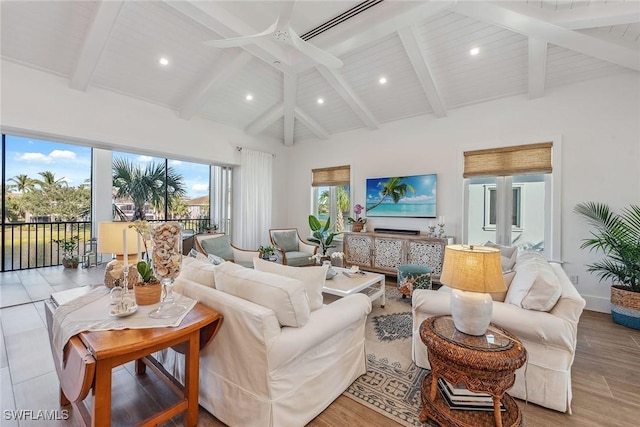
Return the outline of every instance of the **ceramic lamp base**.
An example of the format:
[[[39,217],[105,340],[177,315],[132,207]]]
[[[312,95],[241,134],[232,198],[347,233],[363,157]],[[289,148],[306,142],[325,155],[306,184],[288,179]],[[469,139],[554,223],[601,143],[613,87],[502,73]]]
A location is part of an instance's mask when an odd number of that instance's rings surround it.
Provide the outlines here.
[[[493,301],[490,295],[485,293],[469,292],[453,289],[451,293],[450,304],[451,312],[456,329],[468,335],[480,336],[485,334],[491,320]]]

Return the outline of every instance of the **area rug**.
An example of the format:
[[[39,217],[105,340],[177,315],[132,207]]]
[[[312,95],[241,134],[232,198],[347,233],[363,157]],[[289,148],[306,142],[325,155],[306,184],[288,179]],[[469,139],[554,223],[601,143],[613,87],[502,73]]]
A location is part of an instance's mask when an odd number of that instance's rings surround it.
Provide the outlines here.
[[[381,308],[379,299],[373,302],[372,311],[368,317],[365,334],[367,358],[367,372],[356,380],[343,394],[348,397],[405,426],[430,426],[430,423],[421,423],[418,418],[421,411],[420,390],[422,382],[428,370],[417,367],[411,359],[412,316],[410,298],[403,299],[399,291],[395,287],[387,286],[386,308]]]

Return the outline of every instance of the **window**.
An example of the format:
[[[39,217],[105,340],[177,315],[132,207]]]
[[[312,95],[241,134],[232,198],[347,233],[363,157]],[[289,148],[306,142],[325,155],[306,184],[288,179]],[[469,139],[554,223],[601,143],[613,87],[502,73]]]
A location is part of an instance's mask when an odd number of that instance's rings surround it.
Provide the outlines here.
[[[505,245],[544,252],[550,260],[560,255],[559,206],[560,172],[551,167],[559,164],[559,155],[552,156],[553,142],[464,152],[465,226],[462,239],[470,244],[483,244],[489,240]]]
[[[330,168],[316,169],[312,170],[312,191],[313,209],[312,213],[322,222],[330,218],[332,223],[332,230],[336,232],[344,232],[345,226],[346,218],[350,216],[351,207],[350,202],[350,166],[339,166]]]

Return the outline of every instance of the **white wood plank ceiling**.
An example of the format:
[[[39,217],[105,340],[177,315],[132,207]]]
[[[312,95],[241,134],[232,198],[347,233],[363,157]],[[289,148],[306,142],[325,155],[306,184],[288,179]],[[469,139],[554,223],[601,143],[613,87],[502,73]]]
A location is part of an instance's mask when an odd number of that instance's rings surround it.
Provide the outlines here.
[[[169,108],[183,120],[201,117],[290,145],[313,138],[329,138],[333,134],[359,128],[377,129],[384,123],[415,116],[446,117],[450,110],[507,96],[543,97],[547,91],[560,86],[631,70],[640,74],[640,1],[594,0],[434,1],[371,1],[372,7],[310,39],[309,43],[339,58],[344,66],[334,69],[321,65],[294,48],[270,39],[239,47],[217,48],[205,45],[207,41],[256,34],[268,28],[286,8],[286,1],[1,1],[1,58],[68,78],[70,87],[77,90],[99,87]],[[299,34],[305,33],[364,2],[300,0],[293,5],[290,26]],[[158,64],[162,56],[170,61],[165,67]],[[473,47],[480,49],[476,56],[469,55]]]

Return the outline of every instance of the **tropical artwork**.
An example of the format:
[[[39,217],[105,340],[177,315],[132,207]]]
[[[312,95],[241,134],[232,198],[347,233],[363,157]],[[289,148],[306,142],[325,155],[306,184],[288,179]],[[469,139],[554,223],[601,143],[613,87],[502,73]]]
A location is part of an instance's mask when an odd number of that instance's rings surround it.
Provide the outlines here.
[[[431,174],[402,177],[372,178],[366,179],[366,215],[370,217],[409,217],[436,218],[436,200],[437,174]]]

